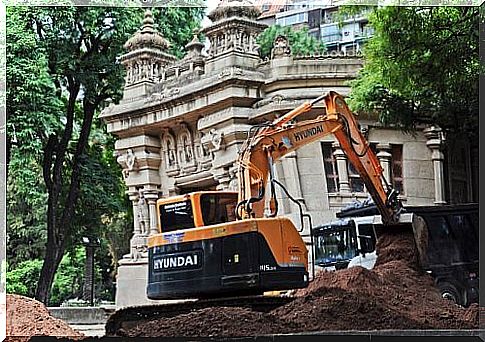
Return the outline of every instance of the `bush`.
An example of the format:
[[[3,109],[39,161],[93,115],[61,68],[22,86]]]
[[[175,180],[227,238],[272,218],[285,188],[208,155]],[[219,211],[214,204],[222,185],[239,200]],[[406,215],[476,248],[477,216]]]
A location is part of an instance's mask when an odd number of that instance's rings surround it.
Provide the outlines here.
[[[84,267],[85,253],[83,247],[78,247],[73,251],[67,252],[64,256],[60,264],[52,286],[49,305],[58,306],[64,301],[81,296],[84,277]],[[7,271],[6,277],[7,281],[6,288],[7,293],[17,294],[33,298],[34,297],[43,262],[40,258],[21,262],[13,269]]]
[[[6,289],[7,293],[17,294],[29,297],[34,297],[36,288],[43,262],[44,261],[37,259],[32,260],[24,261],[17,265],[15,269],[11,270],[7,268],[6,279]]]
[[[74,250],[66,253],[63,258],[56,273],[50,295],[50,305],[55,306],[60,306],[65,300],[81,297],[84,278],[85,266],[85,252],[83,247],[78,247]]]

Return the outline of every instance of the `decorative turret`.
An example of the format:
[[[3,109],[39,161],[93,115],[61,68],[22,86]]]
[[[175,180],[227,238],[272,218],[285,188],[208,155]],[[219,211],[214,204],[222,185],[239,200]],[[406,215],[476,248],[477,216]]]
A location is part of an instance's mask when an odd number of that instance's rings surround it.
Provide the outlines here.
[[[204,48],[204,44],[199,41],[197,32],[194,32],[194,35],[192,41],[188,43],[185,47],[185,49],[187,52],[186,56],[183,58],[187,59],[190,59],[202,57],[202,49]]]
[[[235,55],[244,56],[245,61],[238,61],[239,66],[252,68],[259,60],[259,47],[256,42],[257,37],[268,25],[257,22],[260,11],[249,2],[245,0],[224,0],[207,16],[214,22],[210,26],[204,29],[203,31],[210,43],[210,47],[208,51],[210,65],[209,70],[213,68],[215,70],[219,69],[224,63],[216,63],[219,59],[230,54],[233,59]]]
[[[149,93],[149,89],[158,81],[166,66],[176,61],[176,57],[165,51],[170,47],[170,43],[155,29],[153,17],[151,10],[146,10],[141,29],[136,32],[124,45],[124,49],[130,51],[119,59],[126,69],[125,87],[123,99],[131,99],[145,96]]]
[[[161,50],[165,50],[170,47],[169,43],[154,27],[154,22],[152,13],[150,10],[146,10],[145,15],[143,22],[142,28],[135,33],[124,45],[124,48],[129,51],[132,51],[145,48],[153,48]]]
[[[208,14],[209,19],[210,19],[214,22],[218,21],[232,17],[246,18],[255,20],[261,15],[261,11],[253,5],[250,1],[242,0],[222,0],[219,4],[212,12]]]

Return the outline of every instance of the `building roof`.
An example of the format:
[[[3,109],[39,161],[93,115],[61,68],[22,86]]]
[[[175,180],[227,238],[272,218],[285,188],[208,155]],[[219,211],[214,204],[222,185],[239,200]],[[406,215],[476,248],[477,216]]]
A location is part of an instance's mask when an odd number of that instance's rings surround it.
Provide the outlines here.
[[[254,6],[262,12],[258,19],[262,19],[267,18],[273,16],[277,13],[281,12],[285,7],[287,5],[291,3],[291,0],[257,0],[254,2]]]

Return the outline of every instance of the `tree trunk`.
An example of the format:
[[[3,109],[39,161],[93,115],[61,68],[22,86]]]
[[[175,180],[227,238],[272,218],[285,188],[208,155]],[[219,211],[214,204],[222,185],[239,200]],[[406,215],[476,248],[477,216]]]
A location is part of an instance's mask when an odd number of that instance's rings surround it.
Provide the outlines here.
[[[54,279],[56,271],[62,259],[64,252],[64,248],[61,246],[57,246],[54,241],[48,241],[46,247],[47,247],[43,265],[41,270],[40,277],[39,281],[37,285],[35,298],[40,301],[46,305],[49,303],[50,292]]]
[[[54,139],[50,139],[45,149],[44,172],[44,177],[49,194],[47,217],[48,221],[47,230],[48,230],[47,249],[36,292],[36,299],[48,305],[49,296],[55,274],[64,254],[66,239],[70,234],[72,220],[75,210],[75,205],[78,200],[82,158],[89,136],[95,109],[95,105],[83,101],[84,115],[82,127],[74,155],[71,175],[68,186],[68,191],[65,197],[61,193],[63,185],[62,168],[61,160],[65,160],[66,149],[72,132],[72,122],[67,125],[60,143],[58,145]],[[75,97],[72,92],[70,99],[71,100],[68,109],[68,116],[73,120],[72,110],[73,112]],[[51,168],[53,159],[51,154],[55,150],[55,163],[53,168]],[[80,87],[76,87],[76,95],[79,88]]]

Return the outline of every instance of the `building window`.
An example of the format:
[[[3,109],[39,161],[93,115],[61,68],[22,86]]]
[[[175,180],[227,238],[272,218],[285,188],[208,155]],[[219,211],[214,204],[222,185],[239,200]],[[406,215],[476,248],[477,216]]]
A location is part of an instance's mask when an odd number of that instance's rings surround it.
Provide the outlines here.
[[[353,192],[365,192],[364,183],[359,174],[352,164],[348,161],[347,160],[348,169],[349,185],[352,193]]]
[[[262,12],[266,12],[269,11],[270,7],[270,4],[268,3],[264,3],[262,6]]]
[[[322,143],[322,148],[324,163],[324,169],[326,177],[327,187],[327,193],[335,193],[339,191],[339,179],[336,160],[333,153],[332,143]]]
[[[336,193],[340,191],[339,181],[339,177],[336,159],[333,154],[334,150],[332,143],[322,143],[322,148],[324,163],[324,168],[327,184],[327,193]],[[402,153],[403,149],[402,145],[391,145],[391,179],[393,187],[398,190],[400,194],[404,194],[403,181],[403,166]],[[353,193],[363,193],[367,191],[364,182],[355,168],[347,158],[347,169],[350,191]],[[378,152],[377,147],[377,143],[370,143],[370,148],[376,155]]]
[[[402,145],[391,145],[392,165],[391,175],[392,179],[393,186],[400,194],[404,194],[403,181],[403,174]]]

